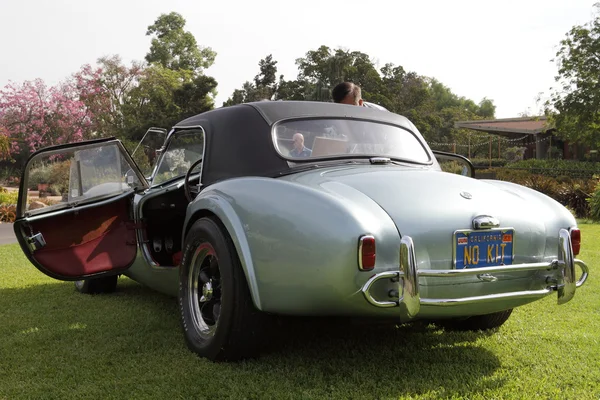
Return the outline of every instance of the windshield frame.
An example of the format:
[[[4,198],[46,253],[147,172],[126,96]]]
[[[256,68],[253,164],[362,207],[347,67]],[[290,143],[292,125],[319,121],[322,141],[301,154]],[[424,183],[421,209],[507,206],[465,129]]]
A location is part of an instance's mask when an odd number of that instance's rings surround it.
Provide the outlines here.
[[[385,121],[366,118],[350,118],[327,116],[320,116],[316,117],[306,116],[295,117],[280,119],[273,123],[271,127],[271,134],[272,144],[278,156],[295,165],[307,164],[321,162],[327,160],[343,160],[356,159],[367,160],[376,157],[384,157],[396,161],[417,165],[430,166],[434,164],[434,157],[428,145],[420,133],[417,134],[407,127]],[[289,157],[282,152],[278,143],[277,127],[287,122],[300,121],[309,121],[312,120],[332,120],[364,122],[390,126],[396,128],[402,129],[412,136],[420,144],[428,158],[428,161],[424,162],[406,158],[396,157],[386,154],[359,154],[350,153],[334,155],[321,156],[301,158],[302,157]]]
[[[167,185],[177,180],[185,178],[185,174],[181,174],[170,178],[158,183],[154,183],[159,172],[161,166],[168,152],[169,147],[178,134],[192,130],[200,130],[204,143],[201,157],[202,161],[201,165],[204,163],[207,145],[207,137],[206,132],[202,126],[198,125],[192,126],[175,126],[172,131],[168,135],[161,149],[161,154],[154,167],[152,174],[152,178],[150,181],[150,187],[158,187]],[[201,167],[199,174],[199,182],[201,182],[201,177],[203,168]],[[197,174],[193,174],[190,176],[194,176]]]

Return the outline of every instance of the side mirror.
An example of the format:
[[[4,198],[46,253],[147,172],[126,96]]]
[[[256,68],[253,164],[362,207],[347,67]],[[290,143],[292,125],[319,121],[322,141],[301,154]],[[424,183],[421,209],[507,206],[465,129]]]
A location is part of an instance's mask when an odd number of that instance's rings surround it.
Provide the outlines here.
[[[442,170],[445,172],[453,173],[474,178],[475,178],[475,168],[469,159],[463,156],[454,153],[432,150]]]

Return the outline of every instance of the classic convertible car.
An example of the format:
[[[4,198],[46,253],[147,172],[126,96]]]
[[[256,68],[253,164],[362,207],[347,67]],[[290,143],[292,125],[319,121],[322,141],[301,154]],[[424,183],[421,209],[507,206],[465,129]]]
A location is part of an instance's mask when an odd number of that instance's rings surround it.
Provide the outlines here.
[[[373,319],[401,323],[423,319],[436,321],[449,328],[483,330],[499,327],[508,319],[513,309],[555,293],[559,305],[570,301],[589,275],[587,265],[578,259],[581,237],[574,218],[566,208],[541,193],[508,182],[475,179],[472,164],[462,156],[432,151],[414,125],[401,115],[372,108],[315,102],[261,102],[219,108],[184,120],[170,130],[150,129],[132,156],[114,137],[46,148],[32,155],[23,174],[14,229],[24,253],[36,268],[55,279],[74,281],[80,293],[112,292],[122,274],[149,287],[177,297],[185,340],[192,351],[211,360],[233,360],[256,355],[274,316],[329,316]],[[32,206],[28,180],[40,177],[43,169],[52,168],[53,185],[45,207]]]

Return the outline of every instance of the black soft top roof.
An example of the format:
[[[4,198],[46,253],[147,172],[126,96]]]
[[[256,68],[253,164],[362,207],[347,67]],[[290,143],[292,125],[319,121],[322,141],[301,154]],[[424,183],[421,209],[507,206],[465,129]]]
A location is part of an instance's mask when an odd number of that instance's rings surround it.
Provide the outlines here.
[[[287,172],[290,168],[289,162],[279,155],[273,143],[271,128],[273,124],[283,119],[302,118],[351,118],[373,120],[398,125],[414,131],[414,125],[406,118],[396,114],[371,108],[322,102],[294,101],[262,101],[214,109],[179,122],[174,128],[201,126],[206,132],[206,149],[203,163],[202,184],[208,185],[220,180],[244,176],[258,176],[271,177]]]

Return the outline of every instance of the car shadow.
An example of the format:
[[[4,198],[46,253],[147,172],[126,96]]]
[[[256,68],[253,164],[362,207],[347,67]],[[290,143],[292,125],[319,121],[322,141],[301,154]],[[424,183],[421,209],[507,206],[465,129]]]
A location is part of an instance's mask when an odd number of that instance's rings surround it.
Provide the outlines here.
[[[335,397],[344,392],[344,398],[382,398],[433,394],[437,397],[480,393],[503,385],[503,380],[493,375],[501,365],[496,355],[477,342],[485,333],[446,332],[431,324],[416,323],[397,326],[356,323],[341,320],[308,318],[279,320],[273,329],[270,344],[259,358],[231,363],[213,363],[195,356],[187,349],[179,323],[176,299],[155,292],[125,278],[120,278],[117,293],[91,296],[76,293],[72,283],[58,282],[22,288],[0,290],[0,316],[2,320],[0,352],[9,375],[29,377],[22,371],[43,371],[47,364],[60,360],[69,380],[85,379],[88,384],[102,385],[107,378],[106,371],[93,378],[83,372],[92,368],[115,369],[114,379],[125,379],[121,375],[127,370],[125,382],[150,380],[149,374],[157,374],[150,366],[157,365],[162,375],[170,371],[185,368],[186,375],[169,377],[171,385],[191,385],[193,376],[210,374],[213,381],[227,383],[215,387],[207,386],[202,396],[220,397],[228,387],[244,388],[249,379],[255,383],[251,390],[258,396],[278,397],[272,393],[274,382],[278,388],[291,388],[295,394],[303,393],[304,397]],[[41,382],[39,376],[31,378],[28,388],[34,388]]]

